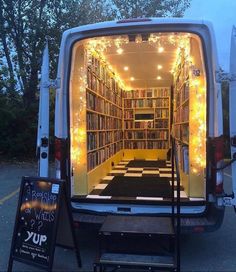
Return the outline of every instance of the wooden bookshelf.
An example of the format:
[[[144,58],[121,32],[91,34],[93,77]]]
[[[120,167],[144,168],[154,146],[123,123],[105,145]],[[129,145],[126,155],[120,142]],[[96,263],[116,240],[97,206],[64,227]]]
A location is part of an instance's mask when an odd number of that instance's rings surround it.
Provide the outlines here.
[[[124,149],[168,149],[170,145],[170,88],[154,88],[150,89],[135,90],[124,92]],[[145,120],[146,116],[150,116],[150,120],[146,119]],[[143,120],[141,116],[145,117]],[[136,118],[137,115],[140,118]]]
[[[87,168],[88,172],[100,165],[123,149],[123,137],[122,124],[123,120],[122,97],[122,90],[119,85],[115,80],[113,76],[104,65],[100,62],[100,60],[93,56],[87,70],[86,106],[87,110],[86,126],[87,128]]]
[[[184,51],[182,51],[181,61],[178,66],[178,70],[174,79],[174,135],[177,142],[177,151],[180,169],[180,175],[182,184],[184,187],[187,194],[189,193],[189,67],[187,62],[185,58]]]

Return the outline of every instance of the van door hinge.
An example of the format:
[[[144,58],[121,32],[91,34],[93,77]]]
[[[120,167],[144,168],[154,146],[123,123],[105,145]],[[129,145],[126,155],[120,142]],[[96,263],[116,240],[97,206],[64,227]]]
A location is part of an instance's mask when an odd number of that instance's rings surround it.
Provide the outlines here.
[[[59,89],[61,86],[61,79],[59,78],[55,78],[57,79],[52,80],[54,79],[50,79],[50,87],[54,89]]]
[[[222,81],[233,82],[231,81],[236,81],[236,76],[235,72],[233,75],[233,73],[229,73],[217,70],[215,73],[216,82],[218,83],[222,83]]]
[[[223,206],[229,207],[236,206],[236,198],[233,196],[226,196],[224,197],[223,198]]]

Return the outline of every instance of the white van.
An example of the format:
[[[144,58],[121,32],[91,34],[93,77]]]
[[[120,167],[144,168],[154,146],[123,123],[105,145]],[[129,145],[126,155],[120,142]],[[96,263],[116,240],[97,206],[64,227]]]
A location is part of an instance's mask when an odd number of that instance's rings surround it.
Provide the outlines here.
[[[234,198],[224,198],[222,165],[224,153],[220,72],[217,59],[215,39],[212,26],[209,22],[172,18],[142,18],[100,23],[73,28],[63,34],[60,51],[57,79],[55,83],[56,89],[55,114],[55,143],[56,177],[66,179],[70,193],[71,203],[76,220],[80,222],[101,223],[105,216],[109,214],[150,215],[171,214],[171,142],[174,138],[177,153],[181,187],[181,221],[182,231],[189,232],[215,231],[222,223],[225,203],[234,204]],[[48,94],[49,80],[47,48],[45,49],[42,70],[40,109],[39,114],[38,147],[40,151],[40,176],[48,176]],[[235,44],[235,32],[231,43]]]

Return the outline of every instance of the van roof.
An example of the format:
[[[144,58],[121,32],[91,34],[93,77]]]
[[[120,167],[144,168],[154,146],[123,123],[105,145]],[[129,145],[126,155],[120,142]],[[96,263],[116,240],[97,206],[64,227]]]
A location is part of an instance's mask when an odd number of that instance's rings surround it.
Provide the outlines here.
[[[65,31],[64,34],[66,36],[73,33],[83,32],[91,30],[99,29],[114,28],[129,26],[140,26],[161,24],[164,25],[168,24],[169,25],[184,24],[189,26],[192,25],[205,25],[208,29],[212,29],[212,24],[210,21],[200,20],[195,20],[184,18],[136,18],[134,19],[125,19],[114,21],[109,21],[91,24],[79,26]]]

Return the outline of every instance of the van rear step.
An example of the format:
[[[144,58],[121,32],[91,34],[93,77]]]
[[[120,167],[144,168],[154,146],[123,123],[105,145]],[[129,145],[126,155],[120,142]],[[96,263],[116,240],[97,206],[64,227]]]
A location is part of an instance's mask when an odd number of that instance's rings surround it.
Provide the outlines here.
[[[97,267],[100,271],[104,271],[109,267],[115,268],[149,269],[147,270],[158,269],[172,271],[176,271],[177,268],[176,263],[177,249],[176,244],[177,234],[173,225],[174,219],[173,215],[166,217],[154,217],[132,216],[108,216],[99,231],[99,257],[94,264],[94,271],[97,271]]]
[[[106,267],[110,266],[118,268],[136,268],[152,270],[150,269],[155,268],[159,267],[163,269],[168,269],[169,271],[171,267],[174,271],[174,267],[175,268],[174,264],[174,260],[173,256],[163,256],[143,255],[131,254],[109,253],[104,253],[97,262],[96,261],[94,265],[95,269],[94,270],[95,272],[97,267],[106,266]]]

